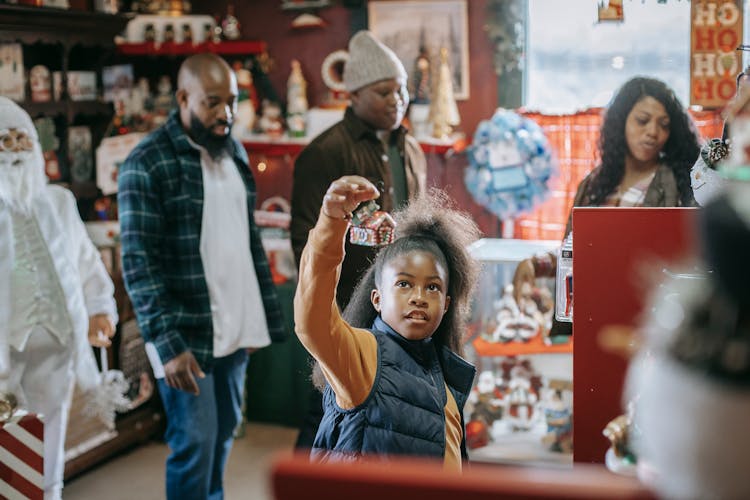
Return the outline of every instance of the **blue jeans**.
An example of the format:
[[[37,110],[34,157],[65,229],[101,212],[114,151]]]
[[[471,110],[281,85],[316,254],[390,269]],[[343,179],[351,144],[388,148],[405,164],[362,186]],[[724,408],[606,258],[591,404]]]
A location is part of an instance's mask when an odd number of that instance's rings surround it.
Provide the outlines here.
[[[248,355],[243,348],[233,354],[216,360],[212,371],[203,379],[195,378],[201,392],[197,396],[169,387],[162,378],[158,380],[160,392],[167,418],[166,440],[171,450],[166,465],[166,480],[167,498],[171,500],[223,500],[223,472],[233,442],[233,432],[241,418],[241,407]]]

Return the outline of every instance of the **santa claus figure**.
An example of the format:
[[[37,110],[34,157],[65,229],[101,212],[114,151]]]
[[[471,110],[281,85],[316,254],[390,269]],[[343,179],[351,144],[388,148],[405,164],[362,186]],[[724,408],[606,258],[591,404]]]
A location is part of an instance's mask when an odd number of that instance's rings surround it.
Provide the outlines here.
[[[101,379],[90,345],[109,346],[117,317],[112,282],[79,216],[74,196],[62,187],[46,184],[44,161],[36,131],[28,114],[11,100],[0,96],[0,391],[15,395],[21,408],[44,415],[44,478],[45,498],[60,498],[64,467],[64,445],[71,391],[75,380],[84,392],[99,388]]]

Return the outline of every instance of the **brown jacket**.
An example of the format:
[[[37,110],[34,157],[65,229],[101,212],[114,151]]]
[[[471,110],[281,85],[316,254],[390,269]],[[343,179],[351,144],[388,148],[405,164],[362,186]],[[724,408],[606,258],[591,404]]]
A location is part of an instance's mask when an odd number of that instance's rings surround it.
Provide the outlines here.
[[[383,192],[377,202],[383,211],[393,211],[393,181],[387,161],[383,161],[385,150],[375,131],[355,115],[351,108],[347,108],[343,120],[333,126],[314,139],[300,154],[295,163],[291,208],[292,216],[290,229],[293,250],[298,267],[310,229],[316,224],[323,198],[331,182],[345,175],[359,175],[373,182]],[[419,144],[402,126],[395,130],[405,169],[409,199],[424,191],[426,183],[426,160]],[[369,265],[376,252],[377,248],[352,245],[346,240],[346,258],[343,264],[338,289],[337,300],[342,309],[348,301],[354,287]]]

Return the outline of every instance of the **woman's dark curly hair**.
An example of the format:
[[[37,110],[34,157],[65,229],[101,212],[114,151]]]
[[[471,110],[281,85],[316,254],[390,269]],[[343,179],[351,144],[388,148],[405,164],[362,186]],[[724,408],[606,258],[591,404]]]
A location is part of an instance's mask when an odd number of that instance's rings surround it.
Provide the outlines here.
[[[354,327],[370,328],[377,314],[370,300],[371,291],[380,285],[379,281],[384,266],[394,258],[412,251],[426,251],[435,256],[448,272],[447,296],[451,297],[450,305],[437,329],[432,337],[437,345],[443,345],[462,355],[462,339],[469,310],[471,294],[477,281],[479,268],[477,261],[468,253],[467,246],[479,237],[480,231],[470,216],[455,209],[452,200],[443,191],[433,188],[408,204],[406,208],[393,214],[396,221],[396,239],[393,244],[386,246],[378,253],[374,262],[359,282],[342,317]]]
[[[670,135],[662,151],[660,162],[671,169],[676,181],[681,205],[692,205],[693,196],[689,174],[700,150],[694,125],[672,90],[664,83],[655,79],[643,77],[635,77],[625,83],[619,90],[606,111],[599,140],[601,163],[598,173],[592,180],[589,188],[588,203],[592,205],[601,205],[620,183],[624,175],[625,159],[629,151],[625,135],[625,128],[627,117],[636,103],[646,96],[651,96],[663,105],[670,118]]]

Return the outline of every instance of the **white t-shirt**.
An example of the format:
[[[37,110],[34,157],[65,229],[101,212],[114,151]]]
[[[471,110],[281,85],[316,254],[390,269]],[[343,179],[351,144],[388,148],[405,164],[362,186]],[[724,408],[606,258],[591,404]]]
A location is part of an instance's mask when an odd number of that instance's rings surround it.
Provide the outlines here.
[[[200,252],[209,292],[213,326],[213,353],[216,358],[229,355],[241,348],[259,348],[271,344],[264,307],[249,243],[250,239],[246,189],[237,167],[232,158],[226,155],[213,159],[203,147],[194,146],[200,150],[204,194],[200,246]],[[154,346],[147,344],[147,350],[156,378],[163,378],[163,370]]]

